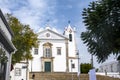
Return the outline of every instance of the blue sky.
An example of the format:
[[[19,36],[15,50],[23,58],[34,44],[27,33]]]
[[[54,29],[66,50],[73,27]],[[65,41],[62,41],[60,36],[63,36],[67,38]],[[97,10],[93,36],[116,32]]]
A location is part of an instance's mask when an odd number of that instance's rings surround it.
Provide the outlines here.
[[[29,24],[32,29],[34,29],[34,31],[36,31],[41,28],[45,28],[48,20],[49,20],[49,24],[50,26],[55,28],[60,32],[62,33],[64,29],[68,24],[69,19],[72,22],[70,23],[72,27],[76,27],[77,31],[76,36],[78,37],[76,38],[79,51],[82,64],[83,63],[87,62],[86,63],[90,62],[90,58],[91,58],[88,52],[87,53],[87,48],[83,43],[80,38],[80,36],[81,32],[85,31],[85,27],[82,21],[82,17],[81,15],[83,8],[88,7],[88,4],[92,1],[96,1],[94,0],[0,0],[0,7],[4,14],[5,13],[10,13],[14,15],[16,17],[24,24]],[[95,56],[94,58],[94,66],[97,67],[99,66],[97,62]],[[113,60],[113,57],[110,57],[109,61]]]
[[[28,24],[35,30],[39,29],[41,27],[45,27],[45,23],[46,24],[48,19],[50,20],[49,23],[50,25],[55,27],[56,29],[58,26],[60,30],[64,29],[64,28],[68,23],[69,19],[71,21],[71,25],[80,28],[81,18],[82,18],[81,13],[83,8],[87,6],[90,1],[93,1],[91,0],[0,0],[0,6],[4,13],[10,13],[17,17],[22,23]]]

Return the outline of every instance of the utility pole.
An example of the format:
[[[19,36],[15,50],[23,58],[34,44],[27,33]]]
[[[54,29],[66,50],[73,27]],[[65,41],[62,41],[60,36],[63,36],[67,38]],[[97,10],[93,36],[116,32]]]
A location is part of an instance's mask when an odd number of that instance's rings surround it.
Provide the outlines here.
[[[92,70],[94,68],[93,61],[93,54],[91,54],[91,62]]]

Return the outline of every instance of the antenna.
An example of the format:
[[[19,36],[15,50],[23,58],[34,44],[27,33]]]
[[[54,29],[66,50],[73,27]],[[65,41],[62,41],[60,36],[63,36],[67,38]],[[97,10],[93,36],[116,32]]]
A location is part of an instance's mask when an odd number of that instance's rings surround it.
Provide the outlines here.
[[[51,20],[47,19],[47,23],[48,22]]]
[[[47,21],[47,25],[49,25],[50,19],[47,19],[46,23]]]

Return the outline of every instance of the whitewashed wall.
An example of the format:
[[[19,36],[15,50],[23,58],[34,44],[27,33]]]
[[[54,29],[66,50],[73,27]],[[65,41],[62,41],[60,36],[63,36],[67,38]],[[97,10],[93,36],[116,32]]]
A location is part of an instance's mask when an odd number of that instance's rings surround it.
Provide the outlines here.
[[[106,72],[104,71],[109,72],[120,72],[120,63],[117,61],[110,61],[112,62],[104,63],[99,67],[99,72]]]
[[[77,59],[69,59],[69,72],[78,72],[78,60]],[[75,64],[75,68],[72,68],[71,64]],[[72,62],[70,61],[72,60]]]
[[[14,65],[14,69],[12,70],[10,74],[11,78],[11,80],[23,80],[21,79],[26,80],[26,68],[22,69],[24,68],[22,67],[27,65],[22,63],[16,63],[18,64]],[[20,75],[16,75],[16,69],[20,69],[21,71],[20,70]],[[29,77],[29,76],[28,75],[28,77]]]
[[[54,63],[54,71],[57,72],[65,72],[66,70],[66,49],[65,42],[60,42],[58,43],[53,43],[54,47],[53,45],[53,51],[52,49],[53,53],[53,57],[55,57],[53,63],[54,61],[53,65]],[[55,48],[60,47],[61,47],[61,55],[57,55],[57,49]]]
[[[52,48],[52,57],[54,57],[53,62],[53,71],[56,72],[66,72],[66,46],[65,39],[68,38],[60,34],[56,33],[53,32],[49,30],[47,30],[43,31],[45,30],[41,31],[42,32],[38,33],[39,44],[38,48],[38,52],[39,50],[38,55],[36,55],[34,54],[34,50],[33,48],[32,53],[34,60],[33,58],[32,62],[29,62],[30,66],[29,65],[30,72],[31,70],[35,72],[39,72],[43,71],[41,69],[41,57],[43,57],[43,44],[47,43],[48,42],[52,44],[53,45]],[[72,42],[68,42],[68,57],[71,57],[73,60],[74,65],[75,63],[75,68],[71,71],[74,72],[78,72],[78,60],[76,56],[76,47],[74,32],[71,34],[73,35],[72,38],[73,36]],[[57,47],[61,47],[61,55],[57,55]],[[69,58],[69,71],[71,68],[71,63]],[[50,33],[50,37],[46,37],[47,32],[48,33]]]

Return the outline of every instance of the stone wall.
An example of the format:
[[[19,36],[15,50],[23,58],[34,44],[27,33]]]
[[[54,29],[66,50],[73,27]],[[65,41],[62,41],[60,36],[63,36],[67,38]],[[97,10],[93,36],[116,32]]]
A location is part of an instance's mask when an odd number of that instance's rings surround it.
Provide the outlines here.
[[[41,73],[36,72],[32,72],[31,74],[30,72],[30,80],[32,80],[32,75],[34,74],[35,75],[35,79],[33,80],[78,80],[78,78],[77,73],[65,73],[59,72],[55,73],[56,72],[52,73],[47,72],[49,73],[39,72]],[[97,75],[97,80],[120,80],[120,79],[116,78],[114,78],[106,76]],[[80,80],[89,80],[89,75],[87,74],[81,74],[80,76]]]

